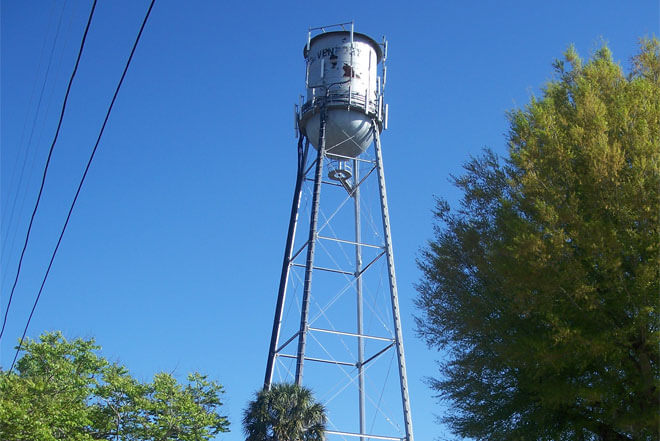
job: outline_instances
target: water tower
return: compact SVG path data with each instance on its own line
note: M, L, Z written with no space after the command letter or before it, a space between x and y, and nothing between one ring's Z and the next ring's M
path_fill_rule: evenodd
M265 377L265 388L276 382L295 382L312 389L317 399L326 406L329 422L326 433L328 439L392 440L413 441L413 436L407 380L380 136L387 125L387 106L383 100L386 78L387 41L379 43L368 36L354 31L352 22L309 29L303 53L306 64L306 94L294 108L298 146L297 174Z

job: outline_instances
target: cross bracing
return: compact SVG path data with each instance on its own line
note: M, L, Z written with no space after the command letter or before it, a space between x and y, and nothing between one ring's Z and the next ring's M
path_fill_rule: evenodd
M308 147L299 179L299 197L292 218L294 223L280 288L282 296L282 314L277 325L277 344L273 349L268 382L298 382L312 389L328 409L329 425L326 433L330 439L360 439L412 440L409 425L409 410L396 291L383 172L376 146L358 158L344 159L322 154ZM349 163L350 176L341 182L328 177L341 160ZM310 260L310 246L315 250Z

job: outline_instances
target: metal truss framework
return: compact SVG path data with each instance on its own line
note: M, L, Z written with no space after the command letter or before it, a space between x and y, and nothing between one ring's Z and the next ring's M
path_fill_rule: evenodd
M390 224L378 122L372 119L373 147L373 159L340 157L327 154L325 139L327 120L325 106L321 106L319 149L313 160L310 155L309 142L300 134L298 173L292 206L264 384L267 389L273 382L275 366L278 359L295 359L296 368L292 380L300 385L304 384L304 369L307 363L334 365L340 368L355 370L358 393L359 433L349 430L327 430L326 434L345 438L356 437L361 439L413 441L409 396L390 228ZM385 354L395 351L398 368L402 416L404 429L400 435L368 433L366 421L365 377L370 366ZM337 274L349 280L347 287L338 296L350 288L355 297L356 329L337 329L333 326L325 327L314 326L314 319L310 320L310 298L313 293L313 276L319 273ZM392 325L391 335L376 335L365 333L363 325L363 280L366 274L382 262L386 264L389 284L389 305ZM334 213L320 226L321 190L329 186L343 187L346 192L346 199L341 206L353 202L353 231L339 237L321 233L327 225L333 221ZM370 243L363 239L361 215L361 188L369 177L377 179L382 230L379 235L380 243ZM357 355L355 359L336 358L327 351L328 357L310 356L307 352L308 339L320 336L354 339L357 344ZM282 336L282 325L289 282L295 269L304 270L304 274L299 324L294 332ZM354 255L351 268L318 264L315 258L319 246L323 247L323 243L333 243L354 248ZM305 184L312 186L312 200L306 241L295 246L296 232L299 222L301 195ZM329 179L324 177L324 164L329 160L340 161L348 165L349 173L330 169ZM365 342L378 343L378 347L365 354ZM366 250L370 250L368 258L363 262ZM332 305L332 298L326 305Z

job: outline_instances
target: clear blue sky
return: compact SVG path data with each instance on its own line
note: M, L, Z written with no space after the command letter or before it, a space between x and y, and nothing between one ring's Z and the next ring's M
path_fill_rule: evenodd
M458 195L448 181L471 155L477 155L484 146L506 153L507 110L524 105L552 76L551 64L572 42L585 58L605 40L625 70L641 36L658 34L660 17L658 0L618 1L310 2L158 1L116 104L28 334L34 338L46 330L62 330L67 337L96 337L106 357L126 364L135 376L148 381L156 371L173 372L181 381L190 370L205 372L226 386L225 410L232 423L232 432L217 439L241 440L240 412L263 379L296 166L296 146L293 134L292 106L304 89L303 47L308 27L355 20L357 30L378 39L384 34L389 40L387 101L390 105L390 129L382 136L416 440L450 437L445 428L433 420L444 411L423 381L437 372L438 353L429 351L414 333L412 301L420 274L414 259L432 233L431 212L434 194L456 202ZM1 122L2 162L2 308L4 312L43 167L91 1L2 0ZM99 1L70 101L1 347L1 365L8 367L78 181L149 0Z

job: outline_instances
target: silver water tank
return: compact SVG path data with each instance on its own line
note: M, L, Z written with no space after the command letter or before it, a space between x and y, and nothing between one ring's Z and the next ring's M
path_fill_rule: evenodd
M378 65L383 60L383 51L378 43L366 35L349 31L334 31L319 34L313 37L304 48L304 55L307 65L307 91L306 102L302 105L299 115L299 123L302 130L314 147L318 149L321 106L325 104L327 110L326 127L326 152L331 156L340 157L357 157L368 148L373 139L372 121L376 121L378 130L382 131L383 107L381 85L379 84Z

